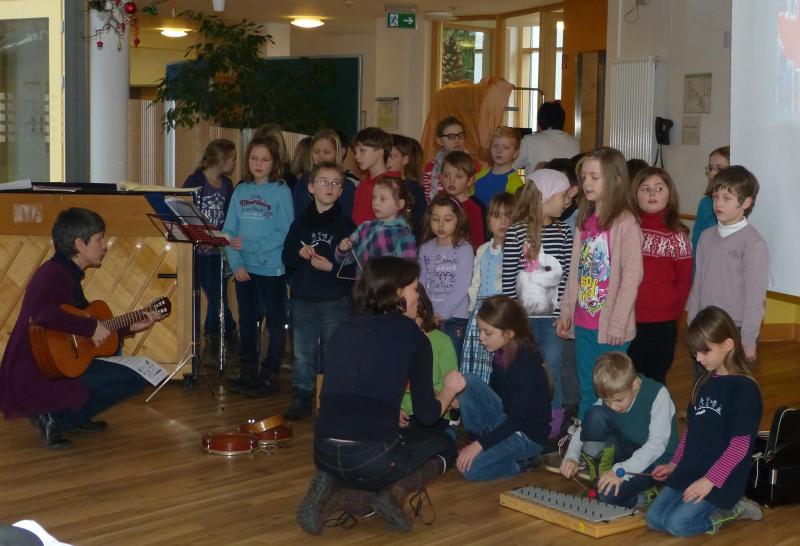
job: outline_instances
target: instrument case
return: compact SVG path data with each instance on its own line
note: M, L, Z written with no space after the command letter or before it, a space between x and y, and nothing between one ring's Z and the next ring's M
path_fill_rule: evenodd
M775 413L770 430L765 433L759 433L754 449L753 462L746 492L747 497L759 503L770 507L800 502L800 410L781 406Z

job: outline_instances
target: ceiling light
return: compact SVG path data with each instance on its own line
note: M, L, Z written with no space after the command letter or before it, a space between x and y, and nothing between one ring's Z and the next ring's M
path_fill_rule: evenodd
M315 28L324 25L324 22L318 18L310 18L305 17L301 18L296 18L292 19L291 24L303 28Z
M427 19L434 21L442 21L446 22L451 21L455 21L457 18L455 14L451 11L426 11L424 14Z
M187 35L187 30L179 28L164 28L161 30L161 34L166 37L174 38L178 38L183 37Z

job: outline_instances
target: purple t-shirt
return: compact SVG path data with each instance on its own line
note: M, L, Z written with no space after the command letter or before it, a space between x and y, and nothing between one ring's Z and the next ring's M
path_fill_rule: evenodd
M418 258L420 268L420 282L425 288L431 300L435 313L445 320L451 318L468 318L469 297L468 290L472 276L474 253L472 247L468 242L464 242L457 246L438 246L435 238L420 246Z

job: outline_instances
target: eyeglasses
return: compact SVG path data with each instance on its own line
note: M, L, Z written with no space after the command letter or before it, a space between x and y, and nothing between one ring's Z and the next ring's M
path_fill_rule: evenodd
M320 178L315 180L315 184L325 187L332 187L337 189L342 187L343 183L342 179L333 179L333 180L325 178Z
M665 186L659 186L661 185L655 187L641 186L638 189L639 193L658 194L668 190Z
M441 137L446 137L447 139L451 141L460 140L465 140L466 136L465 132L461 132L459 133L451 133L439 135Z

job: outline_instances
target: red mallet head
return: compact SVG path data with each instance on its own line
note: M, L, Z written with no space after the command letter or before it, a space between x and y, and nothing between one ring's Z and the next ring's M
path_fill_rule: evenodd
M137 10L137 6L135 2L126 2L123 7L125 12L130 15L133 15Z
M590 488L587 493L587 496L591 499L595 499L598 497L598 493L596 489L592 488Z

